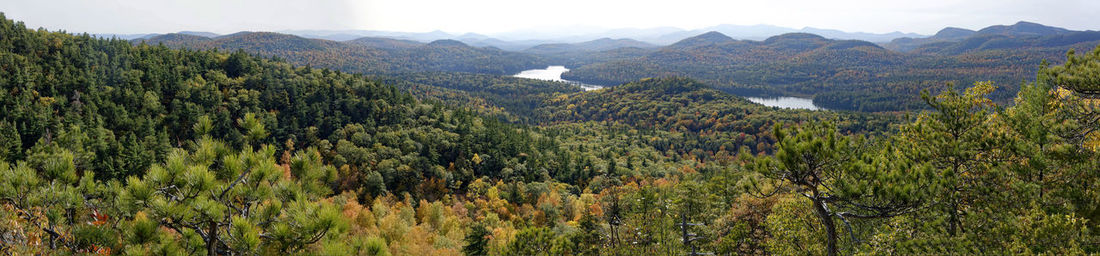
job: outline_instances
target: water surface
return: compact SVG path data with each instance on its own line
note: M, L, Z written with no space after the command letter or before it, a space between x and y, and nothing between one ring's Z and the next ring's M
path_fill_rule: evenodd
M561 78L561 74L570 70L563 66L549 66L544 69L538 69L526 70L514 75L514 77L562 82L578 85L586 90L593 90L603 88L601 86L585 84L580 82L567 80ZM826 110L824 108L814 105L812 99L795 97L744 97L750 101L770 107L776 107L792 109L821 110Z
M812 99L795 97L772 97L768 98L756 97L744 97L750 101L767 106L794 109L821 110L825 110L825 109L814 104Z
M515 77L533 79L555 81L573 84L581 87L586 90L593 90L602 88L602 86L590 85L575 81L566 80L561 78L561 74L570 70L563 66L550 66L544 69L539 69L525 70L513 76Z

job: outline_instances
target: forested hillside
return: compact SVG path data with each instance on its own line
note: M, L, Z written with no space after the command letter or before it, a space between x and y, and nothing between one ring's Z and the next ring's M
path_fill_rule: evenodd
M489 47L479 48L470 46L454 40L441 40L426 44L407 41L372 38L364 38L343 42L305 38L292 35L266 32L241 32L211 39L203 37L177 34L168 34L146 39L138 39L133 42L154 45L163 44L171 48L202 49L220 49L230 52L240 50L266 57L274 56L298 65L310 65L314 67L334 69L349 72L375 74L435 71L482 73L486 74L505 75L514 74L527 69L544 67L538 58L527 54L511 52Z
M591 59L576 62L576 67L564 74L562 78L596 84L613 85L649 77L684 76L700 80L727 92L748 94L812 96L815 103L825 108L868 111L889 111L924 108L924 104L917 96L921 90L953 83L963 85L981 81L995 81L1001 89L990 95L1000 103L1009 103L1021 82L1038 72L1038 63L1044 60L1059 61L1068 49L1090 49L1100 42L1097 32L1060 32L1015 34L1010 31L1025 30L1006 27L973 34L965 38L955 37L941 41L930 41L907 53L892 51L868 42L833 40L810 34L795 33L776 36L763 41L735 40L716 32L696 36L639 56L635 54L613 55L596 55ZM950 38L951 34L947 33L940 38Z
M418 98L437 99L442 94L430 91L422 92L421 89L453 91L468 97L450 97L440 101L449 105L467 107L482 101L500 111L489 111L488 114L498 114L506 120L518 123L531 123L538 120L533 118L546 100L564 94L579 92L584 90L576 85L558 82L491 75L466 73L428 72L408 73L373 76L379 81L395 85L400 88L411 88L410 92ZM472 108L476 110L483 110L479 108Z
M451 106L468 107L479 112L515 122L527 122L535 104L554 92L568 93L581 90L575 86L560 83L500 77L528 69L544 67L540 58L521 53L506 52L495 48L474 48L454 40L442 40L426 44L413 41L366 37L343 42L303 38L291 35L259 32L243 32L211 39L203 37L178 34L168 34L137 42L152 45L162 45L178 49L217 49L230 52L240 50L261 56L268 56L285 60L293 64L372 75L377 79L396 86L420 99L435 101Z
M540 45L517 53L493 48L476 48L454 40L440 40L428 44L381 38L365 38L344 42L302 38L292 35L258 32L243 32L212 39L198 36L168 34L137 42L166 45L175 48L245 50L251 53L282 58L295 64L367 74L405 74L423 72L460 72L496 75L510 75L526 69L541 68L550 65L564 65L572 68L562 78L593 84L613 86L645 78L676 76L693 78L726 92L740 95L789 96L812 97L817 105L831 109L871 112L908 110L926 108L917 95L924 89L944 90L947 83L963 85L981 81L995 81L1001 88L990 95L1000 104L1010 103L1020 84L1038 71L1037 63L1044 60L1058 61L1068 49L1089 49L1100 42L1100 31L1073 31L1031 23L1023 22L1008 26L994 26L978 31L949 28L929 38L899 39L885 45L890 49L865 41L828 39L809 33L792 33L775 36L762 41L736 40L717 32L709 32L658 48L637 41L604 39L574 44L556 44Z
M4 159L4 183L0 188L6 207L5 220L25 220L3 230L28 225L27 233L18 233L22 242L47 241L48 248L16 248L17 254L62 249L86 252L111 249L150 253L159 250L218 253L259 250L258 237L238 237L241 228L264 230L264 240L266 250L298 251L337 238L335 231L346 232L346 222L335 220L332 201L316 202L338 191L369 203L374 198L392 194L411 201L420 198L438 199L449 190L464 191L474 178L501 179L502 169L554 170L551 154L562 151L554 142L525 129L481 117L471 111L423 103L392 86L379 84L356 75L298 66L253 57L243 52L228 54L211 51L180 50L43 31L26 30L21 23L4 20L0 40L3 93L0 97L3 114L0 158ZM113 237L119 229L139 237ZM171 229L177 236L163 234L156 227ZM270 223L272 217L292 219ZM132 241L137 247L119 247ZM265 211L253 213L252 206Z
M0 253L16 255L120 254L135 255L680 255L695 251L723 255L881 255L1008 254L1084 255L1100 253L1100 191L1093 185L1100 181L1100 47L1081 55L1073 53L1062 65L1020 62L1013 65L1037 69L1007 106L990 96L1000 84L987 82L914 94L925 110L908 115L882 115L853 112L786 110L760 106L711 88L709 81L672 77L631 81L620 86L585 92L565 84L484 75L422 72L368 76L252 55L245 51L183 49L29 29L0 15ZM799 55L847 51L836 58L869 54L898 55L861 42L829 40L798 33L763 42L730 41L722 47L763 51L797 60ZM327 43L252 32L243 36L272 37L292 43L278 51L310 57ZM663 50L653 54L722 61L721 51L700 55L681 55ZM422 47L463 47L446 40ZM713 49L714 45L680 45L692 51ZM940 79L915 83L942 86Z
M602 38L595 40L570 44L563 43L551 44L543 44L534 46L522 51L528 53L548 55L569 53L586 52L590 53L617 49L622 48L655 48L658 46L647 43L631 39L620 39Z
M845 132L880 133L888 130L888 125L901 119L895 116L779 109L761 106L738 97L715 90L699 82L684 78L643 79L643 80L595 91L560 96L550 100L541 111L544 122L559 123L592 121L622 123L640 129L650 129L675 132L689 138L668 145L679 150L728 154L735 154L737 149L745 146L755 152L771 152L771 127L780 122L797 122L831 120L839 122Z

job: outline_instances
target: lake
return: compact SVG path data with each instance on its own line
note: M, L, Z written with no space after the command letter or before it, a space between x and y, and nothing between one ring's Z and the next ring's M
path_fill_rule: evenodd
M563 82L577 85L583 88L587 91L603 88L602 86L590 85L575 81L566 80L561 78L561 74L570 70L563 66L549 66L544 69L538 69L526 70L514 75L514 77L543 80ZM813 104L812 99L795 97L771 97L767 98L761 97L744 97L750 101L770 107L776 107L792 109L826 110Z
M570 70L563 66L549 66L544 69L539 69L525 70L513 76L515 77L533 79L555 81L573 84L582 87L585 91L599 89L603 86L590 85L575 81L566 80L561 78L561 74Z
M812 100L813 99L794 97L775 97L771 98L751 97L744 97L750 101L767 106L794 109L821 110L825 110L825 109L815 105Z

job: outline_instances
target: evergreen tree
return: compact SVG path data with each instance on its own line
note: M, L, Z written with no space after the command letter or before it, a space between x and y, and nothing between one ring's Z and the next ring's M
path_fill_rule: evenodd
M777 142L776 156L757 158L751 167L773 182L765 186L753 184L757 190L766 194L778 192L787 189L808 199L812 210L818 222L824 228L826 253L831 256L840 254L839 235L836 219L842 220L851 234L852 230L848 219L863 219L888 218L915 212L922 204L919 189L929 173L927 168L892 157L894 151L888 147L880 152L868 151L868 146L862 137L849 138L838 134L834 127L826 123L785 129L777 125L774 131Z
M489 254L489 250L488 245L490 233L484 225L478 224L471 227L464 240L465 244L462 248L463 254L469 256L481 256Z
M946 232L952 237L968 232L966 216L999 201L1007 200L1004 193L1008 191L1006 187L998 187L1006 182L997 180L1004 176L997 167L1007 157L1007 153L997 145L1006 145L1008 141L1003 132L996 132L989 119L989 114L994 107L992 102L984 97L996 88L990 83L981 81L960 94L952 88L932 97L926 90L921 96L933 110L920 115L915 122L902 127L899 142L912 149L904 151L908 159L917 162L925 162L935 167L939 190L936 196L938 203L937 207L948 217L946 221Z

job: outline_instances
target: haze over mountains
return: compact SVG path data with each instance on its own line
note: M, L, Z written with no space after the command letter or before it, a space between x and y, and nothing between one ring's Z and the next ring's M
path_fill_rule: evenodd
M585 43L591 45L599 45L593 47L579 46L586 51L600 51L623 47L650 48L672 44L682 40L709 32L718 32L733 39L744 40L764 40L770 37L788 33L807 33L819 35L828 39L869 41L895 51L910 51L921 45L932 43L960 41L973 35L992 36L998 35L1031 36L1046 36L1076 32L1070 30L1022 21L1013 25L995 25L976 31L962 28L948 27L931 36L903 32L881 33L847 32L839 30L808 27L798 29L769 25L737 25L725 24L700 29L686 30L672 27L607 29L591 28L559 29L544 31L518 31L487 35L475 33L454 34L441 31L421 32L405 32L358 30L295 30L277 31L277 33L294 35L306 38L336 41L348 41L365 38L374 38L399 40L423 43L446 39L456 40L477 47L494 47L510 51L558 52L567 44ZM126 40L149 39L164 34L96 34L101 37L115 37ZM208 32L182 31L174 34L183 34L214 38L222 35ZM607 42L613 40L618 42Z
M567 43L578 43L605 38L618 39L631 39L654 45L667 45L689 37L712 31L717 31L737 39L761 40L781 34L801 32L817 34L834 39L851 39L875 42L888 42L893 39L905 37L921 38L926 36L920 34L896 32L882 34L858 32L848 32L839 30L808 27L798 29L769 25L738 25L724 24L698 29L688 30L670 27L605 29L599 28L568 27L546 30L525 30L488 35L475 33L453 34L437 30L428 32L406 32L359 30L285 30L276 32L309 38L339 41L345 41L368 37L377 37L424 42L428 42L445 39L452 39L464 42L473 46L490 46L512 51L521 50L542 44ZM116 37L127 40L150 38L161 34L96 34L101 37ZM218 37L217 33L184 31L177 33L213 37Z

